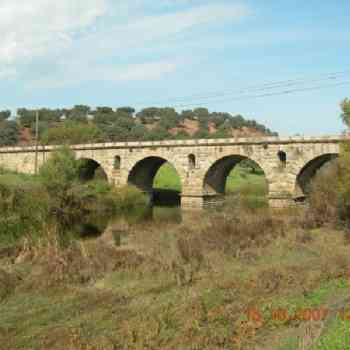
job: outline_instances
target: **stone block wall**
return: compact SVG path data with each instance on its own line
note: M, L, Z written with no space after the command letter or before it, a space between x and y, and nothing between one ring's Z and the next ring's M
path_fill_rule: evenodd
M340 150L340 145L344 138L337 136L333 137L307 138L298 137L292 138L278 138L274 137L264 138L171 141L91 144L72 146L78 158L92 159L99 163L107 175L110 182L118 187L124 186L131 180L144 190L152 190L152 179L161 164L166 161L170 162L175 168L181 180L182 188L182 204L186 207L203 206L203 196L217 195L230 167L242 159L250 159L256 162L264 171L267 181L271 203L276 206L284 205L298 194L301 190L298 185L298 176L304 168L320 157L327 155L337 155ZM31 147L25 148L0 148L0 167L25 173L34 173L35 167L35 148ZM39 147L38 154L38 163L39 167L47 160L53 150L57 148L53 146Z

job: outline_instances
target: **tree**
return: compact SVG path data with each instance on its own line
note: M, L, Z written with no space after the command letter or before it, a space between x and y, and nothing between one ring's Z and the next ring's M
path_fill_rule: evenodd
M148 132L145 126L141 124L137 124L139 125L134 125L130 131L130 140L134 140L134 141L138 140L142 140L146 138L147 132Z
M92 124L80 123L75 121L67 120L56 127L47 129L44 131L41 137L42 143L47 144L76 144L91 143L95 143L103 141L103 135L100 129L96 125Z
M181 120L179 115L174 108L164 108L160 109L158 114L160 118L159 122L159 126L167 130L171 129L178 126Z
M119 114L126 114L131 117L132 117L135 112L135 109L131 107L119 107L118 109L117 107L116 113Z
M218 128L222 125L226 123L227 126L229 126L229 124L227 124L227 120L228 121L233 117L228 113L213 112L210 116L210 120L214 123L216 128Z
M229 138L231 136L230 131L232 129L228 128L225 124L221 124L218 129L215 133L211 135L214 138Z
M181 114L181 118L182 120L187 119L193 120L195 119L195 115L193 111L191 110L183 110Z
M39 120L43 122L47 122L47 125L50 126L54 123L56 123L60 121L60 118L62 114L63 114L61 110L57 109L53 110L54 109L43 108L39 110ZM35 111L32 111L32 113L35 113Z
M0 111L0 122L5 121L10 118L11 114L11 111L7 110L3 110L5 111Z
M209 130L201 129L199 130L192 136L196 139L206 139L210 137L210 135L208 131Z
M114 122L117 118L117 114L112 108L108 107L97 107L97 108L93 113L94 117L94 122L99 126L105 126L110 124Z
M122 126L117 123L115 123L108 125L104 126L102 130L109 141L116 142L122 142L127 141L130 136L130 131L126 128Z
M77 105L72 108L74 109L69 110L68 113L67 117L72 120L75 121L81 122L85 122L87 121L87 117L90 111L90 107L85 105Z
M6 121L0 121L0 146L13 146L17 144L19 140L20 136L20 132L17 123L14 121L10 121L4 120Z
M162 108L154 107L145 108L135 114L135 109L127 105L116 109L106 106L101 106L93 110L87 105L75 105L72 109L55 109L43 108L39 109L39 129L40 137L45 143L54 144L60 144L65 143L72 144L88 142L137 140L153 140L193 138L224 138L232 136L232 129L247 127L268 135L278 135L254 120L246 120L240 115L233 116L229 113L221 112L211 112L206 108L196 108L192 110L184 110L179 114L174 108L166 107ZM36 111L20 107L17 111L19 128L30 128L33 135L35 129ZM184 132L174 136L174 131L183 129L181 125L185 119L193 121L188 126L196 129L199 123L199 130L192 136ZM2 111L0 115L0 121L7 120L11 115L11 111ZM344 101L344 111L349 109L350 102ZM90 120L86 117L91 114L94 118ZM216 127L216 132L212 132L212 125ZM67 118L61 123L63 114Z
M342 112L341 117L343 121L347 126L348 127L350 127L350 99L345 99L341 102L341 106Z
M349 223L350 211L350 145L349 141L344 141L341 146L341 150L339 158L331 163L329 167L325 171L321 172L316 176L311 185L310 198L310 206L321 222L330 218L333 219L336 217L337 221L341 221ZM341 102L341 110L342 108L341 118L345 125L350 128L350 99L346 99Z
M175 139L181 140L185 140L190 138L190 136L186 131L182 130L181 130L175 135Z
M17 110L17 115L19 118L21 126L26 128L30 128L34 127L36 117L35 112L36 111L29 110L25 108L21 108Z
M143 109L138 113L135 115L137 116L135 117L140 118L141 122L145 124L149 123L153 123L158 117L159 119L159 109L155 107L150 107L148 108Z
M169 133L166 129L161 127L158 127L153 130L149 131L145 136L145 140L148 141L159 141L169 139L171 135Z

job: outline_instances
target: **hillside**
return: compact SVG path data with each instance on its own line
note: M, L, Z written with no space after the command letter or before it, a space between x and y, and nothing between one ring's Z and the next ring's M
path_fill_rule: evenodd
M45 144L67 143L71 144L91 142L143 141L172 139L205 138L220 138L277 135L265 126L253 120L248 120L239 115L232 115L228 113L216 112L210 112L204 108L200 108L179 112L172 108L145 108L138 112L133 107L123 107L115 109L108 107L98 107L94 110L88 106L77 105L71 109L52 109L44 108L39 111L39 129L40 143ZM36 111L22 108L17 110L17 116L11 116L11 112L7 111L0 112L0 146L13 145L28 145L34 143Z
M169 130L170 133L175 136L179 133L186 133L191 136L195 136L200 130L200 124L198 120L186 119L180 123L180 125ZM230 137L246 137L261 136L265 136L270 133L250 127L244 126L240 128L232 128L228 129L227 136ZM208 122L208 131L209 135L214 135L220 130L216 126L214 122Z

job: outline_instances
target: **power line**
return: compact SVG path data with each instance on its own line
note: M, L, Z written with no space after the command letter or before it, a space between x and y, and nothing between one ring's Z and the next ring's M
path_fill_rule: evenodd
M267 91L285 88L301 86L312 83L319 83L325 81L338 80L338 79L347 77L346 74L350 73L347 69L343 71L319 75L318 78L314 78L310 79L310 77L278 81L252 85L239 89L229 90L218 92L214 92L203 94L194 94L190 96L184 97L173 98L165 99L156 103L147 103L147 105L155 105L164 104L167 102L185 102L189 99L189 105L192 99L193 100L197 101L198 99L205 100L231 95L235 96L236 95L249 94L253 92Z
M329 74L323 78L313 79L310 80L306 79L298 79L282 81L262 84L262 85L253 86L242 89L237 89L225 92L221 92L211 93L208 95L194 95L194 97L199 98L207 98L216 97L224 95L239 94L254 91L269 89L273 89L281 87L285 87L309 83L318 82L326 80L331 80L340 78L344 75L344 71L340 73ZM191 98L189 97L185 98L180 98L175 100L185 100ZM350 73L350 71L349 71L345 73Z
M350 80L345 81L333 84L322 85L310 87L302 88L297 88L293 89L274 92L254 95L250 95L240 96L222 99L198 102L189 104L185 104L173 105L172 107L176 108L180 108L197 106L201 106L208 103L212 103L232 101L239 100L249 99L260 98L275 96L284 95L302 92L309 91L319 90L325 88L340 86L350 84Z

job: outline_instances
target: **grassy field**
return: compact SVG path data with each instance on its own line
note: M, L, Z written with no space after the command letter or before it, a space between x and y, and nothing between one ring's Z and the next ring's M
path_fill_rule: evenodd
M320 227L306 208L298 207L276 212L264 207L245 208L239 203L234 206L224 205L219 211L181 212L183 222L170 222L167 212L161 212L161 220L137 222L118 217L100 238L62 240L64 233L49 221L44 224L38 219L41 230L39 239L31 239L36 226L29 226L21 237L10 244L0 239L0 349L13 350L127 350L266 350L341 350L350 348L350 233L331 226ZM237 167L229 176L227 189L234 192L247 186L264 191L263 176L251 173ZM19 187L26 193L26 185L38 179L0 174L0 195L12 186ZM167 164L156 178L156 186L179 186L171 168ZM34 209L24 206L20 221L13 221L12 211L8 217L12 231L19 222L23 224L33 215ZM12 196L4 196L1 205L5 208L11 203L19 205ZM33 206L41 202L30 197Z
M147 349L178 350L266 349L277 350L344 350L350 343L349 321L345 321L330 311L343 309L350 312L348 269L350 261L350 245L344 232L327 229L302 229L294 222L300 217L299 213L269 217L265 214L245 215L205 215L193 213L178 227L167 223L129 226L121 220L118 225L128 232L120 247L115 247L112 231L97 240L81 242L65 251L60 251L52 240L47 244L31 248L25 245L18 253L0 250L0 348L8 350L60 349L79 350ZM274 311L281 309L293 316L300 309L330 309L326 318L320 322L297 319L275 319Z
M237 191L243 187L248 186L254 186L260 193L266 191L266 182L265 178L263 174L255 174L251 173L238 165L232 170L227 179L226 188L226 192L233 192ZM165 163L159 170L155 178L154 183L154 187L160 189L172 189L177 191L181 191L181 185L180 180L177 174L175 169L169 163Z

